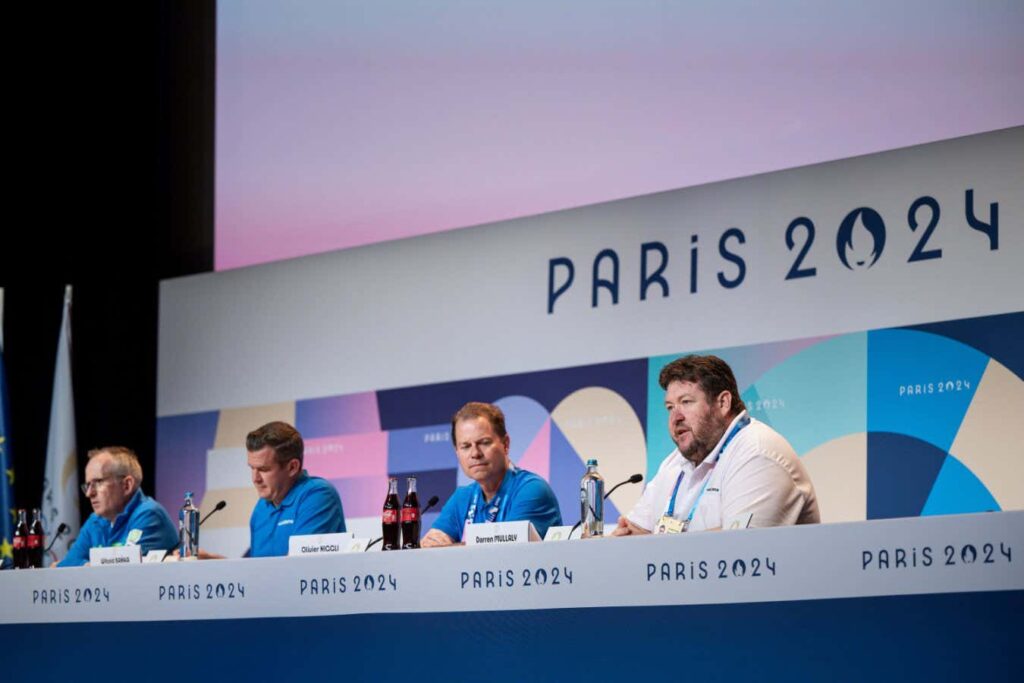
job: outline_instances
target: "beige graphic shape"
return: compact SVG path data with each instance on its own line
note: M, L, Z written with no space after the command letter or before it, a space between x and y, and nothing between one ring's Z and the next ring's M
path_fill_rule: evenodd
M585 459L598 459L598 469L605 481L606 490L635 473L644 473L646 469L646 442L642 426L628 402L615 392L601 387L587 387L574 392L561 401L551 415L554 422L584 461L580 463L580 478L585 470ZM630 510L642 493L643 484L622 486L610 497L622 515Z
M1024 509L1024 394L1024 382L999 362L990 359L952 446L950 452L981 481L1003 510Z
M867 503L867 434L858 432L831 440L816 447L802 456L801 461L808 473L814 486L822 522L827 523L865 520Z
M249 432L269 422L280 421L295 425L295 402L288 402L243 408L222 409L219 416L214 448L244 447L246 437Z
M214 489L206 491L200 508L201 518L213 510L217 503L223 500L227 503L226 507L209 518L203 525L202 530L219 528L242 527L248 532L248 526L250 517L258 497L254 487L250 486L246 488L230 488Z

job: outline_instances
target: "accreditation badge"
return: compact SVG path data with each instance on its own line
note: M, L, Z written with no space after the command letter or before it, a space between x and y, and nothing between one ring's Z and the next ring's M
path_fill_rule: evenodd
M677 534L686 531L686 523L671 516L667 515L663 515L659 520L655 528L655 534Z

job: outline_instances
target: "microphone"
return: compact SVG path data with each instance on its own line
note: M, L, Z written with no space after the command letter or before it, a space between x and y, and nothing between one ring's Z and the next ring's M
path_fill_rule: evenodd
M201 527L206 520L215 513L225 508L227 504L226 500L221 500L201 519L198 526ZM180 548L183 532L187 532L187 530L179 529L178 539L175 545L167 551L170 553Z
M227 504L226 500L222 500L217 503L215 507L209 512L200 520L199 524L200 528L204 522L211 516L215 513L225 508Z
M614 486L605 494L604 499L606 499L618 488L626 484L632 484L641 482L643 479L643 475L638 473L632 475L626 480L619 483Z
M627 479L613 486L603 497L603 499L607 499L615 490L624 485L638 483L643 480L643 474L637 473L632 475ZM575 524L566 538L566 540L570 540L573 534L583 521L582 519ZM591 506L591 511L596 517L596 513Z
M421 512L421 515L424 514L437 504L439 501L439 497L435 495L430 498L427 504ZM383 535L371 541L364 550L364 552L368 551L375 545L383 540Z
M60 537L70 529L67 524L61 522L58 527L55 533L48 546L44 549L44 554L49 553L53 546Z

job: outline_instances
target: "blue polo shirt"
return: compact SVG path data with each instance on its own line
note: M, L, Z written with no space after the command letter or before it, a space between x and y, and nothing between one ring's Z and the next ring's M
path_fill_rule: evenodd
M498 490L491 501L485 502L482 490L477 482L457 489L443 507L432 527L443 532L457 542L462 540L463 528L475 499L476 505L472 518L473 523L513 521L531 521L542 538L549 527L562 524L559 506L551 488L543 478L531 472L511 467L506 473Z
M144 554L153 549L173 549L178 542L178 534L175 526L168 514L159 502L147 496L139 489L130 499L123 511L117 516L112 524L106 519L94 513L90 515L68 553L58 566L63 567L85 565L89 560L89 550L94 547L104 547L126 545L130 540L141 547Z
M263 498L257 501L250 519L251 545L249 557L284 556L288 554L289 538L293 535L302 535L344 532L346 528L341 500L333 484L321 478L311 476L304 470L278 507Z

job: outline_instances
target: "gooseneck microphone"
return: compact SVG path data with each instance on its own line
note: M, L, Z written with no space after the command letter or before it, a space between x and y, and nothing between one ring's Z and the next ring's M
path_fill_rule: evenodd
M211 516L215 513L225 508L227 504L226 500L222 500L217 503L215 507L209 512L200 520L199 524L200 528L204 522Z
M603 499L607 499L615 490L624 485L638 483L643 480L643 474L637 473L632 475L627 479L615 485L604 495ZM582 524L583 520L581 518L572 528L566 538L566 540L570 540L573 534ZM591 506L591 511L596 517L596 513Z
M44 554L49 553L53 546L59 538L69 530L68 524L61 522L58 527L53 537L50 542L44 550Z
M618 488L626 484L633 484L641 482L643 479L643 474L637 473L632 475L626 480L619 483L614 486L604 495L604 499L606 499Z
M439 497L435 495L430 498L427 504L421 512L421 515L424 514L437 504L439 501ZM364 552L368 551L375 545L383 540L383 535L371 541L364 550Z
M58 539L70 530L69 526L61 521L58 527L50 542L43 551L44 559L47 555L55 562L59 561L56 554L51 552L52 549Z
M205 521L215 513L225 508L227 504L227 500L221 500L201 519L198 526L201 527ZM182 532L187 530L179 529L178 539L175 545L167 551L170 553L181 547Z

